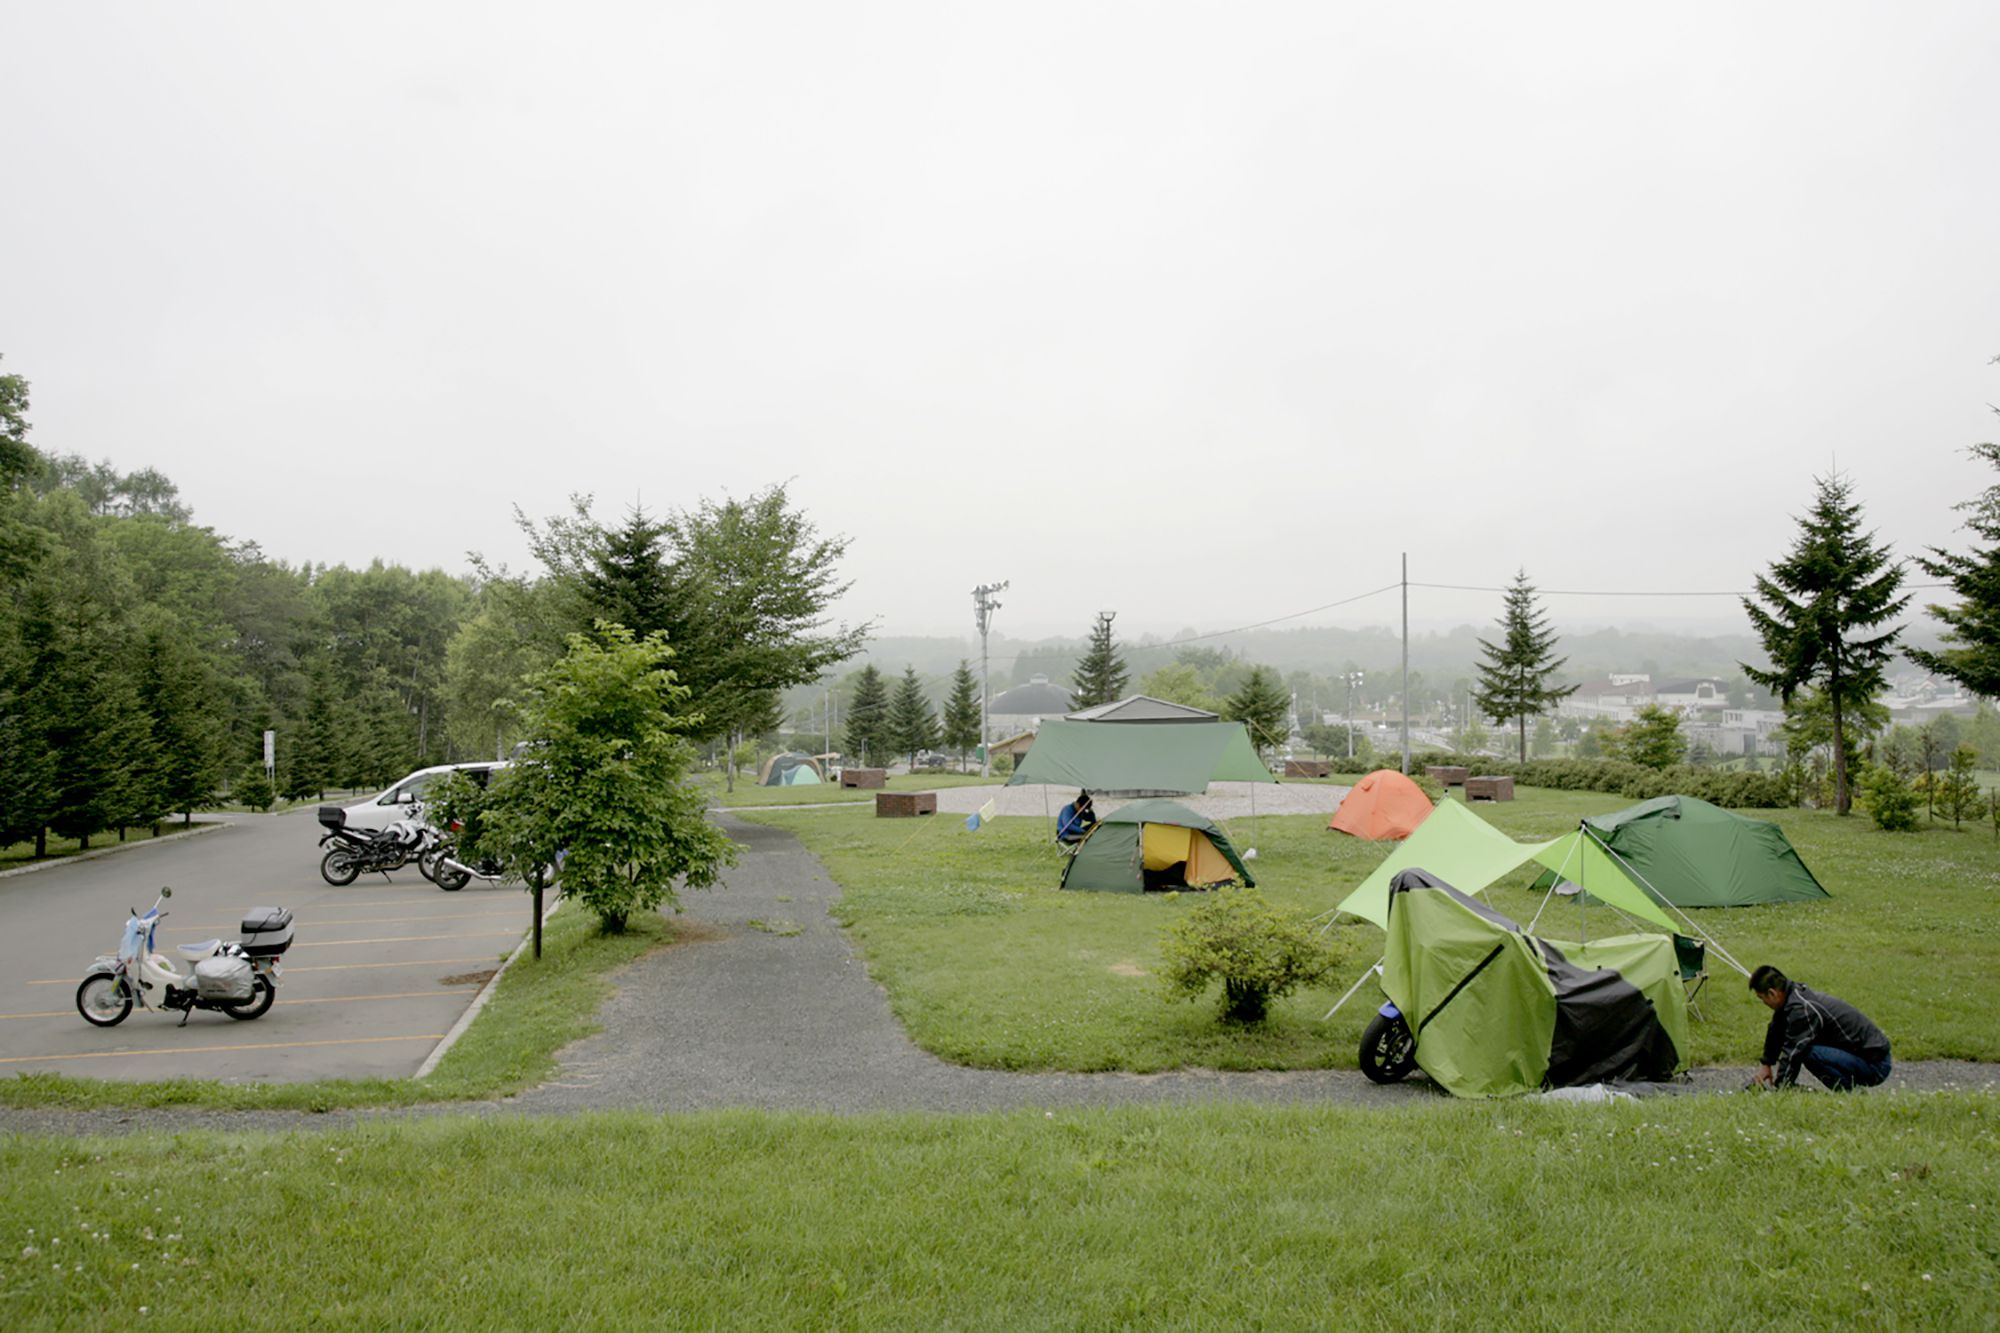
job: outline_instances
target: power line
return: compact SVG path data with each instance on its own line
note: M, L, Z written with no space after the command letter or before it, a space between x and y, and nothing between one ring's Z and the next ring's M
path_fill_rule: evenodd
M1534 588L1535 595L1562 596L1628 597L1715 597L1744 598L1758 595L1754 590L1742 591L1718 590L1681 591L1633 590L1579 590ZM1497 593L1511 592L1511 587L1411 582L1411 588ZM1901 587L1913 591L1945 588L1952 585L1941 584L1906 584Z

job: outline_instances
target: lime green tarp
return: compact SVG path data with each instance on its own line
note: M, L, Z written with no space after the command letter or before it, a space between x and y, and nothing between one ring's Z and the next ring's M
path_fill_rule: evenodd
M1383 988L1417 1034L1417 1057L1426 1074L1457 1096L1486 1097L1539 1089L1546 1075L1556 1017L1555 993L1538 951L1525 937L1483 920L1441 893L1401 894L1398 927L1390 932L1382 979Z
M1008 781L1008 785L1043 783L1087 789L1096 792L1137 791L1188 794L1204 792L1212 781L1277 781L1258 758L1243 724L1236 722L1157 723L1148 725L1060 721L1042 723L1030 750Z
M1507 1096L1612 1077L1664 1077L1685 1064L1688 1039L1685 999L1670 937L1628 934L1585 944L1548 940L1562 958L1553 959L1513 921L1472 899L1441 890L1398 893L1383 964L1382 986L1415 1032L1417 1063L1441 1086L1459 1097Z
M1400 870L1419 867L1469 893L1478 893L1498 879L1532 860L1579 884L1598 899L1672 932L1676 927L1665 914L1594 842L1575 832L1545 843L1520 843L1508 837L1460 803L1447 800L1340 904L1337 910L1361 917L1386 928L1389 883Z

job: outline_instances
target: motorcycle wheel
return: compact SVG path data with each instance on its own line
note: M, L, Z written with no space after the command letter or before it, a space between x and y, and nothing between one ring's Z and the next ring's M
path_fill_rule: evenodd
M463 889L471 880L471 873L468 869L455 868L440 859L436 866L433 881L442 891L453 892Z
M418 856L416 863L420 874L426 879L435 882L437 868L442 852L440 848L434 846L425 848Z
M320 871L325 881L334 886L343 886L353 883L359 873L359 867L352 852L344 847L336 847L328 852L322 861Z
M1360 1042L1359 1064L1364 1075L1377 1084L1388 1084L1406 1078L1416 1067L1415 1040L1407 1024L1401 1017L1391 1018L1377 1013L1365 1029Z
M86 1021L98 1027L112 1027L123 1021L133 1009L133 999L120 978L110 972L97 972L86 977L79 986L76 996L77 1008Z
M275 989L265 977L259 975L253 979L253 999L236 1004L221 1006L232 1019L247 1021L259 1018L271 1008L275 1000Z

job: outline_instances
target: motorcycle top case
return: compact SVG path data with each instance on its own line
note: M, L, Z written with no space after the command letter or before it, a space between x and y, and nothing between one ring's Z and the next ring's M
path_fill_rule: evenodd
M229 1002L248 1001L254 997L253 969L245 958L220 955L205 959L194 966L194 974L197 993L204 1000Z
M273 956L283 954L293 941L293 916L289 909L274 907L255 907L242 919L241 928L244 938L241 944L247 954L254 956Z

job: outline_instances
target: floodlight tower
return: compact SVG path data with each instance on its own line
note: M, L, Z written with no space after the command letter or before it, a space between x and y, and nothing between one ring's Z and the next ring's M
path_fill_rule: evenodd
M989 707L990 695L987 642L992 613L1002 605L994 595L1009 588L1008 580L993 584L981 584L973 590L976 623L981 642L981 725L980 744L982 759L982 776L991 776Z

